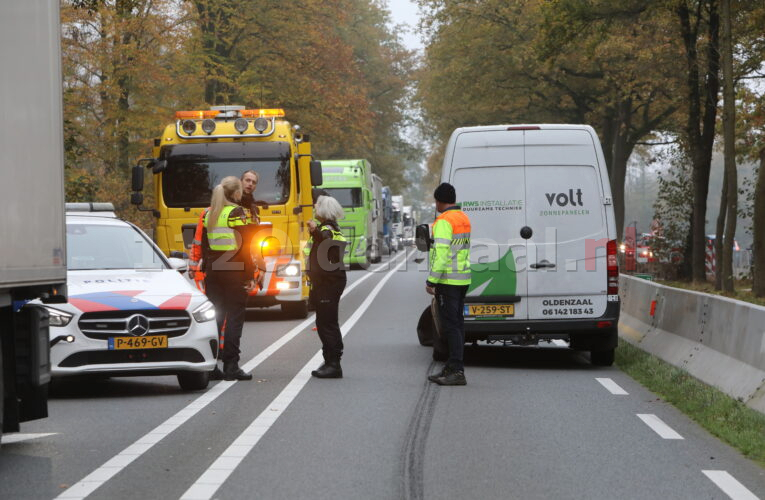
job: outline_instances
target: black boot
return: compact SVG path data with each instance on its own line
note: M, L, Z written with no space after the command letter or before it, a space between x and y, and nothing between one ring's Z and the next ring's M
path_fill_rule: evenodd
M239 367L237 362L232 362L228 363L224 363L224 368L223 372L224 376L224 380L230 381L235 380L250 380L253 378L252 374L246 373Z
M213 380L222 380L224 379L224 375L220 368L216 365L212 372L210 374L210 379Z
M339 361L328 361L323 364L316 370L312 371L312 376L319 378L342 378L343 376L342 369L340 365Z

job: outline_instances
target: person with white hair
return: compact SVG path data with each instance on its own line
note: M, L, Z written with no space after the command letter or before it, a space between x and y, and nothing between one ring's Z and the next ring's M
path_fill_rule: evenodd
M338 201L330 196L321 195L315 200L314 215L318 223L312 220L307 223L310 234L307 271L311 284L315 303L317 331L321 341L324 363L316 370L312 371L313 376L319 378L342 378L343 373L340 362L343 352L343 345L341 331L339 325L339 302L347 281L343 259L347 242L336 221L344 217L344 210Z

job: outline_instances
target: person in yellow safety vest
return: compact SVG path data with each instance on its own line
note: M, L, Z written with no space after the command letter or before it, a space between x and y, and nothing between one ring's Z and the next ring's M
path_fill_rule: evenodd
M251 380L253 376L239 368L240 344L248 295L257 285L254 278L255 266L250 251L249 240L251 236L248 226L252 222L242 207L238 205L242 195L242 184L239 178L231 176L224 178L219 185L214 188L210 208L204 218L206 231L203 235L203 257L206 294L215 306L219 335L223 330L223 325L225 320L225 342L221 356L223 363L223 379L228 380Z
M189 275L195 282L195 284L200 291L204 292L204 282L205 274L201 271L202 265L202 240L205 230L204 223L204 219L209 207L200 214L192 243L190 247L189 258ZM242 206L249 215L254 223L259 223L259 216L258 207L254 198L254 193L257 188L258 180L258 174L253 170L247 170L241 176L243 192L239 205ZM256 282L258 277L256 272Z
M308 285L309 287L308 310L315 310L315 305L313 287L309 277ZM326 190L319 188L312 188L312 199L314 206L319 196L330 196ZM307 268L311 249L313 243L310 237L303 249L303 253L305 258L305 265ZM320 222L315 217L312 221L314 225L319 226Z
M441 214L437 217L433 226L433 245L430 250L429 273L426 284L426 292L435 296L442 328L441 341L446 340L449 356L441 373L428 376L429 380L440 385L466 385L463 358L465 336L464 331L464 304L465 296L471 281L470 266L470 249L471 225L468 217L456 204L456 190L450 183L443 183L436 188L434 195L437 211Z
M346 273L343 258L347 241L341 232L336 220L344 217L344 210L338 201L329 196L319 196L315 204L315 215L319 222L309 221L308 226L310 233L310 250L307 268L307 272L312 284L316 311L316 325L318 334L322 343L322 350L324 362L317 370L312 371L313 376L319 378L342 378L343 374L340 362L344 349L339 322L339 302L347 282Z

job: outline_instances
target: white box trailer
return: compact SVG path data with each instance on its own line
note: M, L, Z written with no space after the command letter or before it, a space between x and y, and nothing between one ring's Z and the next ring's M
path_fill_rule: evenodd
M503 125L461 128L454 131L447 146L440 181L454 184L458 203L471 220L471 282L465 302L465 341L484 341L534 345L541 340L567 340L573 349L590 351L593 364L610 365L613 361L619 313L618 278L615 219L605 160L595 131L587 125ZM427 228L418 228L418 246L421 232L427 235Z
M59 2L44 0L0 1L0 56L4 69L0 74L0 167L3 179L0 188L3 209L0 213L0 355L4 369L0 370L0 426L4 432L18 431L20 422L47 416L47 385L50 376L48 322L48 313L44 307L23 305L30 299L41 298L48 302L66 302L66 287L62 92Z

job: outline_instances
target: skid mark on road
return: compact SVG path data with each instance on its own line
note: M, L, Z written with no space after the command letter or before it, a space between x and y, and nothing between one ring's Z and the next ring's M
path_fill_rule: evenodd
M400 471L401 485L400 498L407 500L419 500L424 499L424 469L425 449L430 428L439 394L438 385L431 382L426 377L421 394L409 423L406 435L405 442L401 455L402 459ZM436 362L431 362L427 370L428 376L433 370Z
M208 390L184 408L115 456L90 474L61 493L56 499L84 499L182 425L235 384L237 381L221 381ZM242 366L243 371L250 372L274 353L300 333L314 321L315 316L312 315L292 329ZM378 266L354 282L343 293L343 298L356 287L372 276L386 264Z

